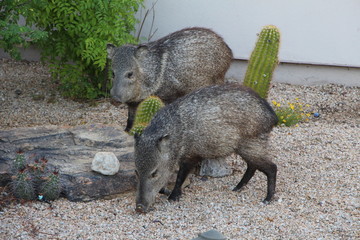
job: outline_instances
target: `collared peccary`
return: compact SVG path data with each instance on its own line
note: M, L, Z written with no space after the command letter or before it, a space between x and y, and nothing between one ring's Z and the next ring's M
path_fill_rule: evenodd
M147 212L155 200L155 196L168 182L170 175L178 164L179 168L175 185L169 197L170 200L178 200L181 195L181 187L189 172L203 159L224 157L234 153L239 154L247 164L247 170L239 183L233 190L239 190L251 179L257 169L267 175L267 195L264 201L269 202L274 195L275 189L277 167L269 158L267 151L269 134L278 120L276 115L269 104L250 88L235 84L224 84L205 87L187 95L164 107L155 115L148 127L144 129L142 135L135 137L135 160L138 182L136 200L136 210L140 212Z
M107 45L108 56L112 61L112 67L114 79L111 94L114 99L128 105L128 119L125 131L129 131L133 123L136 108L141 101L151 95L155 95L159 97L167 104L184 95L204 86L223 83L225 74L229 67L232 59L232 52L222 38L214 32L208 29L202 28L188 28L173 33L158 40L144 45L128 45L117 47L110 44Z

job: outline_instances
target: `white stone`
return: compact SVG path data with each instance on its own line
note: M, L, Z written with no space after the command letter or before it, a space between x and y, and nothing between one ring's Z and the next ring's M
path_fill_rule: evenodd
M97 153L96 153L94 158L92 162L91 169L104 175L112 175L116 174L119 170L120 169L120 165L119 161L113 152L99 152Z

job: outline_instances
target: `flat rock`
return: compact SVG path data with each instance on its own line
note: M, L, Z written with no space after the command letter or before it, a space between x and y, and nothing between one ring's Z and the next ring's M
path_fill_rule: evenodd
M136 178L134 173L133 144L133 138L123 131L114 126L95 124L72 127L46 126L23 128L17 128L0 132L0 186L6 185L10 180L10 172L11 162L15 157L16 153L20 148L28 158L36 158L45 157L48 161L48 165L58 169L61 175L61 179L63 186L63 195L71 201L88 201L107 197L131 190L134 190L136 186ZM91 164L94 157L97 152L113 152L119 160L121 167L117 174L110 176L106 176L91 170Z

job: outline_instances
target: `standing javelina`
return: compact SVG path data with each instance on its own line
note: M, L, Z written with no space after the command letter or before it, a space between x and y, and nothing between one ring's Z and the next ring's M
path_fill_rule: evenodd
M232 59L232 53L230 49L220 36L208 29L202 28L189 28L175 32L156 41L143 45L128 45L117 47L110 44L107 45L108 56L112 61L112 67L114 79L111 94L114 99L128 105L128 119L125 131L129 131L133 123L136 108L141 101L151 95L155 95L159 97L166 103L170 103L176 99L201 87L210 85L223 83L225 74L229 67Z
M148 127L144 129L142 135L135 137L135 160L138 183L136 201L136 212L147 212L155 200L156 195L168 182L170 176L177 164L180 166L177 176L175 186L170 195L168 200L178 200L181 195L181 187L189 172L204 158L215 158L224 157L234 153L238 154L247 162L247 170L239 183L233 190L240 190L252 177L257 169L266 174L268 183L267 188L267 195L264 201L269 202L274 194L275 190L277 167L269 158L267 151L269 133L278 120L276 115L268 103L249 88L235 84L222 84L203 88L187 95L161 109L154 117Z

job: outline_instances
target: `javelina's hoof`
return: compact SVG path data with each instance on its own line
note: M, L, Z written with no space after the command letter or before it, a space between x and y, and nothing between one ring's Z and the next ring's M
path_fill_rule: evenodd
M238 191L242 190L242 186L241 188L236 187L231 190L233 191Z
M172 192L168 198L168 200L173 201L179 201L181 196L181 193L176 193Z

